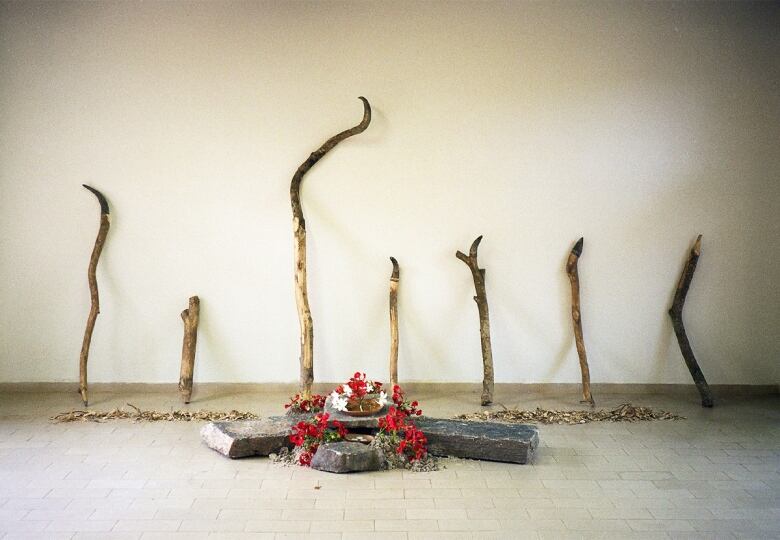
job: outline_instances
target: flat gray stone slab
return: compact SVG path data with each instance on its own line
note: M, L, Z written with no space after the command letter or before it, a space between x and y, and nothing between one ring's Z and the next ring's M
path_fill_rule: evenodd
M539 442L538 431L535 426L522 424L507 424L488 422L468 422L464 421L421 417L414 420L415 424L427 436L429 453L436 456L444 456L524 464L531 460Z
M238 458L252 456L264 456L278 452L282 447L292 447L289 438L291 431L291 426L297 421L288 417L271 417L258 420L222 422L212 422L205 425L201 430L201 438L206 445L218 452L230 458Z
M341 441L321 445L312 459L311 468L322 471L337 473L372 471L381 469L383 464L383 455L379 449L361 443Z
M370 416L357 417L349 415L332 407L330 397L328 397L325 406L325 410L329 415L329 421L337 420L342 423L348 428L378 429L378 420L386 415L390 406L387 404L376 413Z

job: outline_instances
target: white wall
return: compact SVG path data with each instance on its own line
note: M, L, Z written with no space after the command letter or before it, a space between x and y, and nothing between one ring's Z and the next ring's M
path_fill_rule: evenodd
M306 176L303 197L309 232L310 293L315 325L315 379L339 381L358 368L385 379L388 347L387 290L391 254L402 264L400 369L402 381L480 381L481 373L477 316L470 273L453 254L483 233L480 261L486 267L497 382L575 382L580 379L569 314L570 293L562 265L573 242L584 234L585 250L580 265L585 336L595 382L690 383L666 313L681 268L696 233L703 233L703 252L684 313L693 346L709 382L763 384L778 381L780 130L778 7L770 4L514 3L208 3L10 2L0 7L0 381L74 381L89 302L86 269L99 221L98 201L80 185L87 182L105 192L112 206L112 226L98 272L102 301L90 358L91 382L175 382L178 378L182 311L190 294L199 294L203 305L195 380L250 382L298 380L298 324L294 305L289 180L297 167L324 139L358 122L362 111L357 95L367 95L375 109L368 132L342 143Z

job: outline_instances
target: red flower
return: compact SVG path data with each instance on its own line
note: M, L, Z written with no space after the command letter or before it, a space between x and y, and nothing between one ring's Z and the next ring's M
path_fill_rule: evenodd
M313 454L307 451L305 451L300 454L299 459L299 464L305 466L310 466L313 455Z
M315 417L305 421L300 421L292 427L292 432L289 438L292 443L303 450L299 457L299 463L304 466L309 465L320 444L343 438L349 433L344 425L336 421L332 422L332 429L329 428L329 414L325 413L318 413Z
M296 412L306 413L319 411L324 408L326 397L321 395L315 394L311 396L311 399L302 399L299 393L292 397L290 402L284 405L284 409L291 409Z
M348 431L344 425L344 424L336 420L337 421L333 421L333 427L335 427L336 428L338 433L341 438L345 438L348 433Z
M415 461L423 458L427 453L427 437L415 426L409 417L416 416L422 416L418 401L406 402L403 390L397 385L393 385L393 398L394 406L390 407L387 415L379 420L379 426L380 430L392 433L395 441L402 432L402 436L397 445L395 451L400 455L406 456L409 461Z

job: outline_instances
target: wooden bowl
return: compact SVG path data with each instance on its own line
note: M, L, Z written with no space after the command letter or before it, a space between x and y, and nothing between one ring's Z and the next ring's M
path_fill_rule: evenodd
M348 403L347 410L343 412L349 416L358 417L372 416L381 410L382 406L375 399L363 400L363 408L361 409L356 408L358 403Z

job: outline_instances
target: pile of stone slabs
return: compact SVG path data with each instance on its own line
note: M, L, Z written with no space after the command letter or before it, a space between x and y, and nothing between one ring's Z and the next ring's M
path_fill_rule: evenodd
M530 462L539 443L538 429L532 425L485 422L469 422L456 420L421 417L415 419L416 426L427 436L429 453L433 455L524 464ZM201 435L203 442L216 451L230 458L239 458L251 456L265 456L277 452L284 447L291 448L289 437L293 427L302 417L288 416L276 416L259 420L209 423L202 428ZM366 427L352 424L347 427Z

